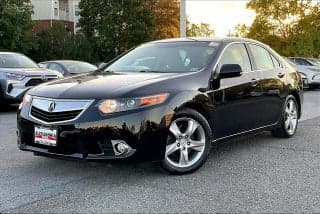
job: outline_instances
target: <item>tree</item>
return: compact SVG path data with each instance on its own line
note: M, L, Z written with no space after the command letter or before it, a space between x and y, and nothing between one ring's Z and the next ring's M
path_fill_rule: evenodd
M214 36L214 30L210 28L210 25L206 23L200 22L202 23L198 24L190 23L188 20L187 22L187 36L192 37L207 37Z
M32 31L32 26L33 28L31 17L33 11L29 0L1 0L0 3L0 50L16 51L26 53L32 49L37 48L37 41L35 36Z
M319 55L319 30L320 25L319 4L315 4L310 0L250 0L246 7L253 10L256 12L256 17L251 26L239 25L236 28L236 35L252 38L268 44L280 53L284 55L317 56Z
M87 0L82 0L79 5L80 9L80 19L79 24L83 32L89 39L95 43L95 49L98 55L101 60L108 60L125 51L139 44L152 40L155 23L155 18L152 12L146 6L147 0L101 0L97 1Z
M155 18L155 29L153 39L162 39L179 37L180 15L180 6L179 1L175 0L152 0L147 2L151 5L150 6L151 10L154 12Z
M39 48L31 53L35 60L40 61L59 59L68 59L81 60L93 62L96 62L96 57L94 53L93 48L91 44L82 34L78 34L74 35L68 32L63 24L59 23L53 23L52 29L51 27L43 31L38 34L39 42Z

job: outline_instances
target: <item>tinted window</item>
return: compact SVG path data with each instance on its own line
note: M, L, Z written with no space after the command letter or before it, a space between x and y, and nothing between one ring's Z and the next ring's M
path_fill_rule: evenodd
M219 67L220 67L225 64L237 64L241 66L243 72L251 71L252 70L251 67L250 59L249 58L248 53L244 44L233 44L226 48L226 49L222 56L220 61L219 63Z
M93 71L97 69L97 66L95 66L89 63L77 61L64 61L60 63L66 68L66 70L71 74L78 74L85 73Z
M299 58L295 58L294 60L297 65L300 65L311 66L313 65L306 60Z
M49 65L49 69L57 71L63 74L64 74L64 72L63 68L59 65L55 63L50 63Z
M38 65L33 61L27 57L21 54L0 54L0 68L38 68Z
M220 43L194 42L179 42L171 43L164 43L146 44L134 49L116 61L105 70L108 70L118 72L176 72L180 73L189 72L194 72L199 71L205 67L209 62L215 53Z
M271 57L270 53L265 49L260 46L256 45L253 45L251 44L249 45L257 68L259 70L270 69L274 68L274 65L272 60Z

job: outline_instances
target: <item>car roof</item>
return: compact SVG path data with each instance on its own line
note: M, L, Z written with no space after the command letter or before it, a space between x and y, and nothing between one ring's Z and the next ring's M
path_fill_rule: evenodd
M249 42L261 44L266 45L256 40L246 38L230 37L186 37L184 38L177 38L160 40L149 42L150 43L158 43L183 42L222 42L226 43L235 42Z
M23 55L23 54L16 52L0 52L0 54L13 55L18 54L19 55Z
M83 61L71 60L51 60L49 61L39 62L39 64L44 63L63 63L72 62L77 63L81 62L82 63L86 63L91 64L91 63Z

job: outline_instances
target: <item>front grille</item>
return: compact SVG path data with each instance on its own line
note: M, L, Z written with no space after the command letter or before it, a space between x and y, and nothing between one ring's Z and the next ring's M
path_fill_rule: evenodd
M45 80L41 79L31 79L27 82L25 86L28 87L32 86L36 86L43 83L53 80L57 79L55 78L49 78Z
M77 110L58 112L50 112L44 111L40 109L33 106L32 105L31 111L32 112L30 112L32 116L42 121L49 123L64 121L72 120L76 118L82 111L83 110Z

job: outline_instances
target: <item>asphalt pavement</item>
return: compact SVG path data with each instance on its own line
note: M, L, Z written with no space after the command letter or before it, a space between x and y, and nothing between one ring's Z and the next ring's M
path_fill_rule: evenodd
M280 139L274 138L267 132L252 136L237 138L213 151L205 165L199 170L193 174L181 176L173 176L161 171L157 164L147 163L94 163L90 162L58 160L33 156L32 153L22 152L17 149L15 131L16 127L15 112L17 107L4 108L0 114L0 212L25 213L96 213L123 212L127 213L140 212L265 212L320 212L320 105L320 91L305 92L304 115L299 125L297 135L291 139Z

